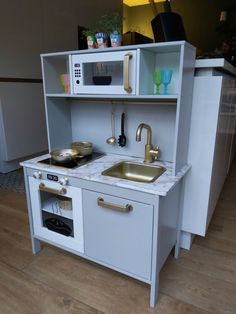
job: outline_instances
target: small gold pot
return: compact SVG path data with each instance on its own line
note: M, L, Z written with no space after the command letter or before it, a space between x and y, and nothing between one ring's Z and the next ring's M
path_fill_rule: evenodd
M78 156L78 151L74 149L58 149L60 150L55 150L50 153L53 160L54 160L59 163L68 163L74 161L75 161Z
M73 142L71 145L71 147L72 149L77 151L80 157L81 156L87 156L92 154L93 148L93 144L90 142L82 141L78 141L80 142Z

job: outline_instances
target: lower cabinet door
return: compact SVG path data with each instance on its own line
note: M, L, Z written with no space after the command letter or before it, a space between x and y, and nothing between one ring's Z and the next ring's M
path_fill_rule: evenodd
M83 205L85 254L88 256L112 266L122 271L127 272L132 276L133 275L149 280L151 273L152 234L153 228L153 206L117 197L86 190L83 190Z

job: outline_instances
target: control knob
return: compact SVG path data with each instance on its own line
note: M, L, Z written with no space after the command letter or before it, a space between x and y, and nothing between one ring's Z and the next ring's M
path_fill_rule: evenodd
M67 177L63 177L65 178L60 178L58 182L59 182L59 184L63 186L68 185L69 180L68 179Z
M42 177L42 173L39 171L35 171L33 174L33 178L37 179L41 179Z

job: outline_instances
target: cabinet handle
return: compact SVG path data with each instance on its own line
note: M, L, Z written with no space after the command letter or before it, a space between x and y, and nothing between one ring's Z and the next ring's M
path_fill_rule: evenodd
M122 212L128 212L132 211L133 207L131 206L133 205L127 204L124 206L122 206L110 203L105 202L103 198L99 197L97 199L97 205L102 207L105 208L114 210Z
M123 79L124 85L124 90L128 92L129 93L133 92L132 91L132 88L129 83L129 63L130 65L129 61L132 57L132 54L131 53L127 53L126 55L125 53L124 60L124 75Z
M67 193L67 190L65 188L57 189L50 188L46 186L45 185L44 183L40 183L39 186L39 190L47 192L58 195L63 195Z

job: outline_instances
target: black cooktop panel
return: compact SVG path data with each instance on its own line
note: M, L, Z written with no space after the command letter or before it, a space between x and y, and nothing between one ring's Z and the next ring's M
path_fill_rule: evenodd
M90 162L103 156L105 155L102 153L97 153L95 152L90 155L86 156L85 156L81 158L77 158L76 161L64 163L59 163L54 160L51 158L47 158L43 160L39 161L39 163L43 163L45 164L57 166L71 169L76 168L80 166L82 166Z

